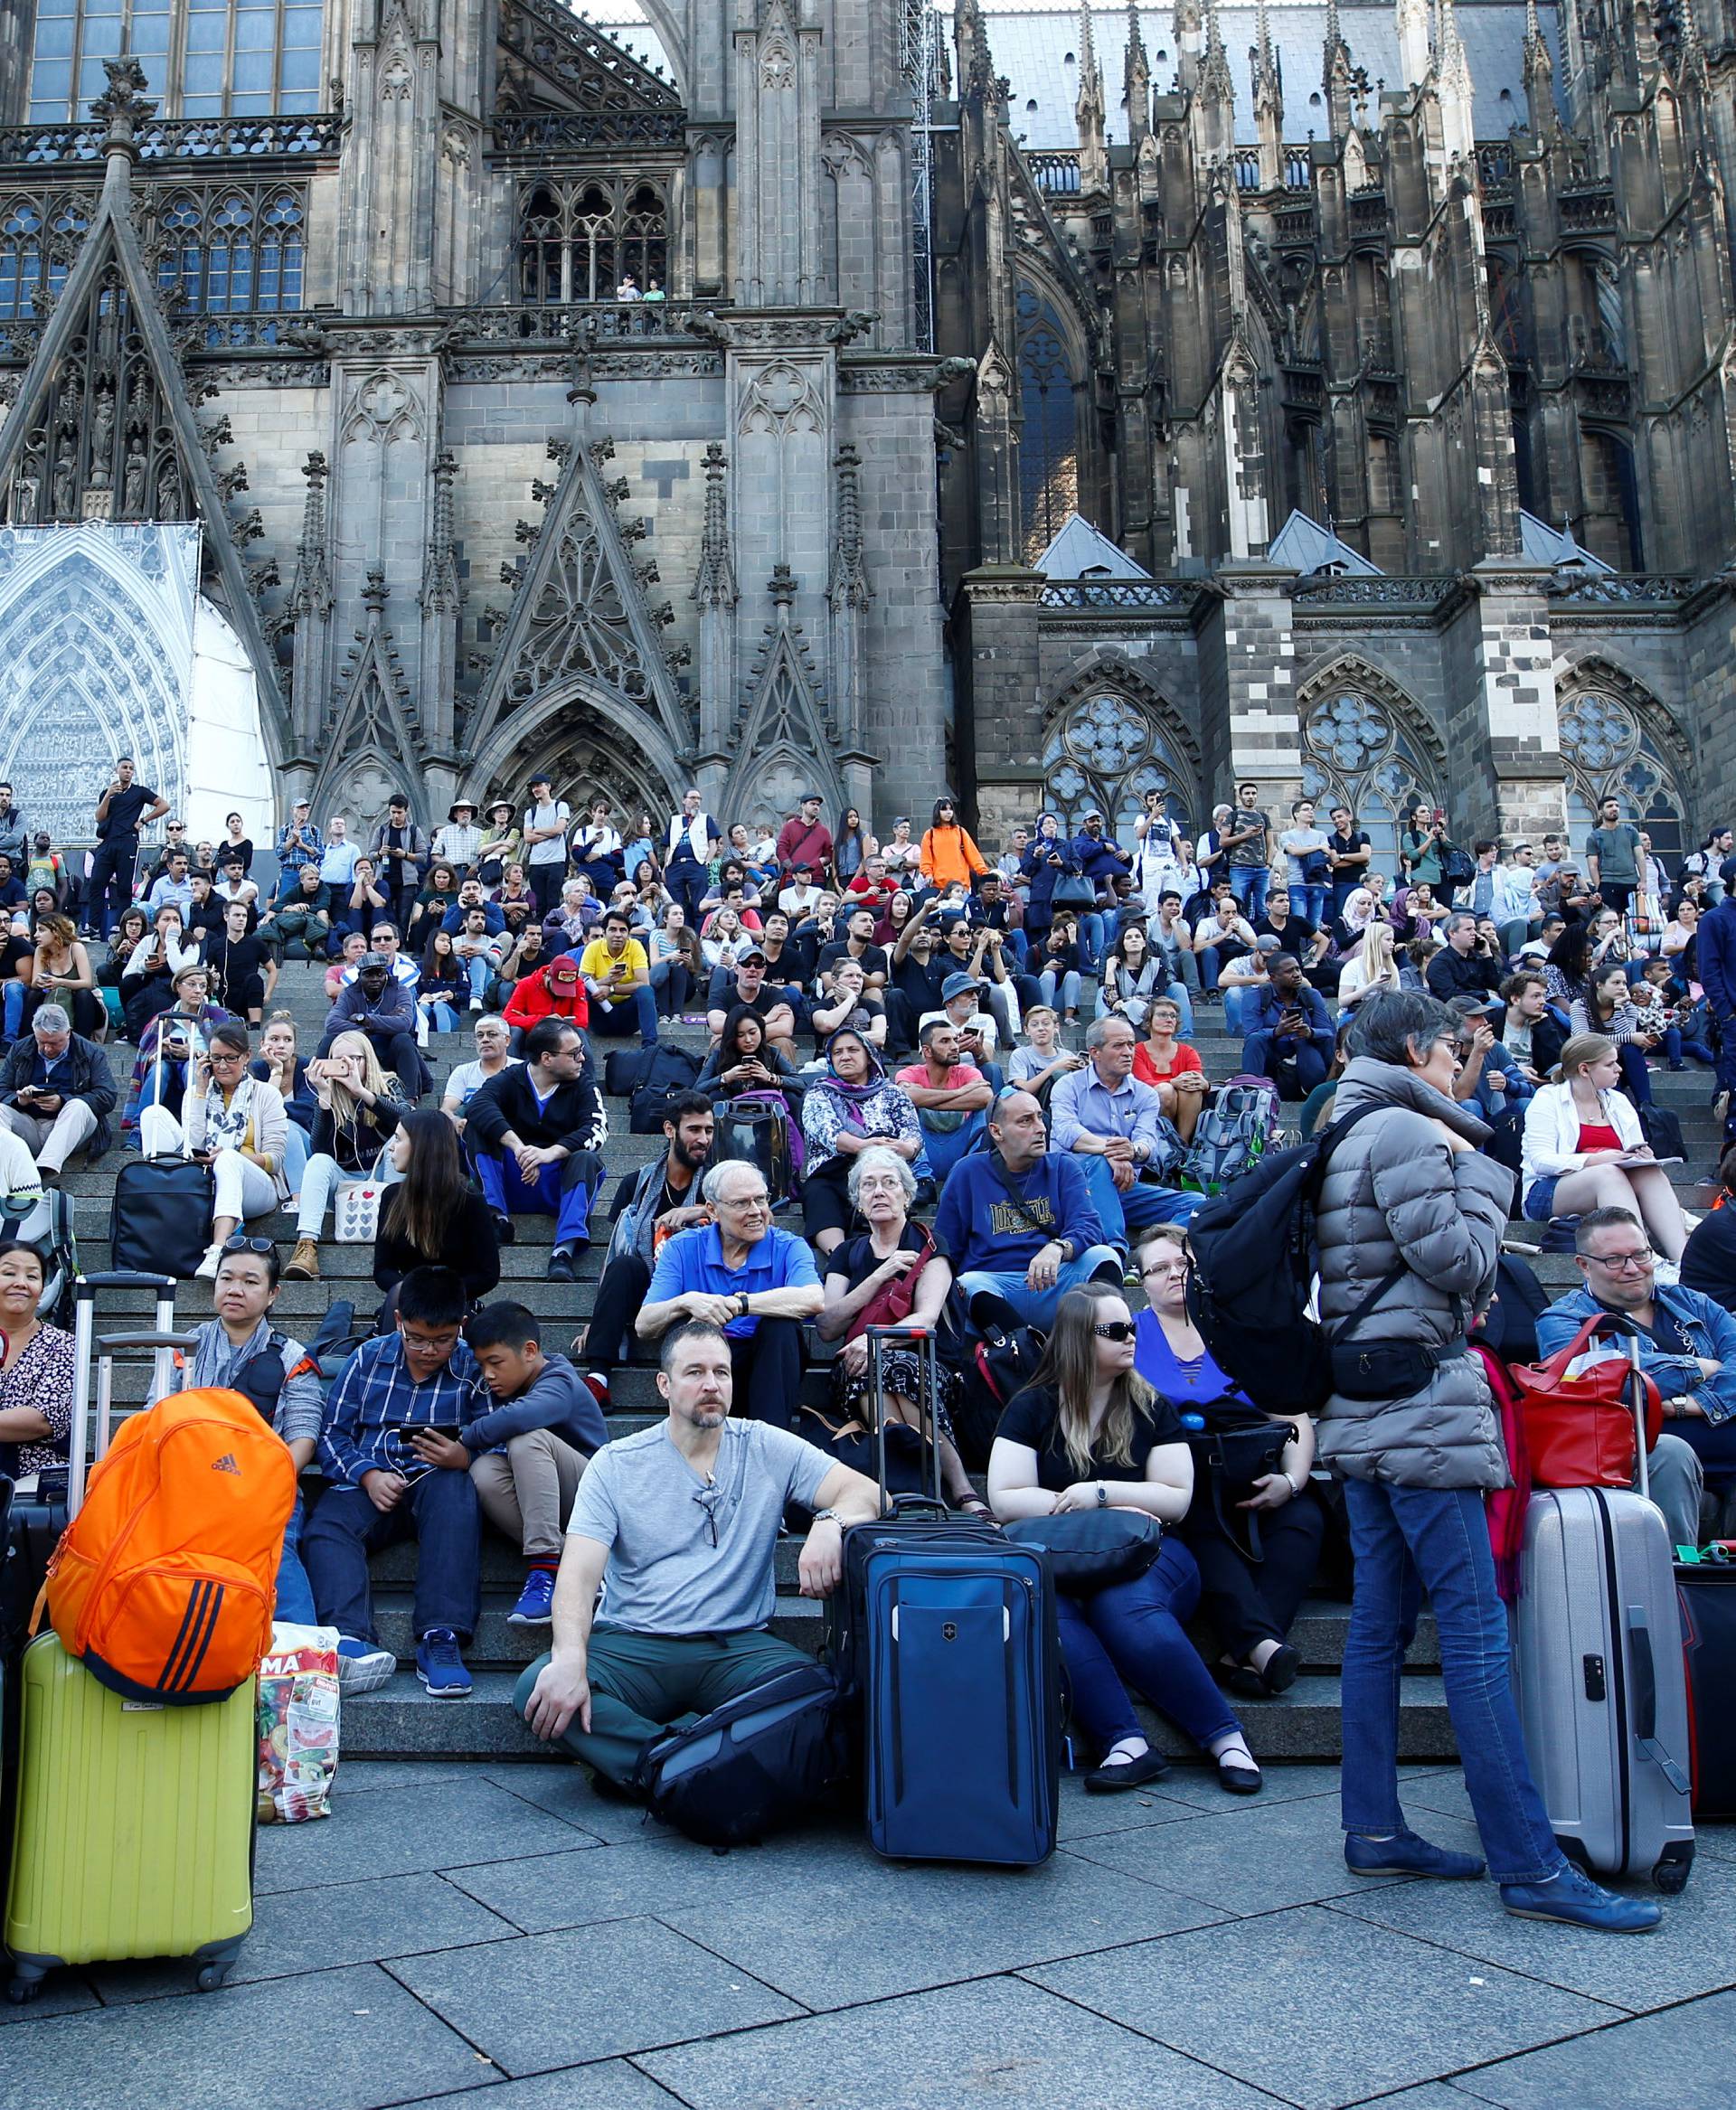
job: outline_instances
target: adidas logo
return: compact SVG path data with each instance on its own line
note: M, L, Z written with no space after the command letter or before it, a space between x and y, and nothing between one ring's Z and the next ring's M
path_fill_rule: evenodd
M226 1454L212 1464L210 1469L215 1471L241 1476L241 1469L232 1454Z

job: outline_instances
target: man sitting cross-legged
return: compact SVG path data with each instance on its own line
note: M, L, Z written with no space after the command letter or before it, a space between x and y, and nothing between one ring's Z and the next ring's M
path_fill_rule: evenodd
M603 1173L599 1156L608 1120L593 1079L585 1075L585 1041L580 1029L559 1018L545 1018L531 1029L524 1042L524 1059L484 1083L468 1105L467 1132L485 1196L496 1217L502 1243L512 1242L514 1214L553 1214L556 1238L546 1271L549 1280L573 1281L577 1253L589 1243L590 1201Z
M794 1645L767 1632L775 1608L774 1552L786 1503L794 1500L816 1512L798 1563L802 1595L824 1598L841 1580L843 1528L877 1516L880 1498L873 1483L786 1430L730 1416L734 1383L729 1343L716 1326L693 1320L665 1334L657 1384L669 1413L659 1426L609 1444L590 1462L575 1499L554 1595L552 1650L520 1677L514 1702L534 1734L564 1747L620 1789L631 1789L645 1748L681 1717L707 1713L806 1659Z
M464 1431L463 1445L474 1460L469 1469L485 1516L521 1549L530 1571L507 1624L529 1625L547 1624L566 1519L588 1460L609 1438L596 1396L564 1355L543 1353L538 1320L522 1303L502 1300L480 1306L466 1323L465 1336L495 1404Z
M335 1381L326 1407L318 1458L330 1485L305 1529L301 1549L322 1625L338 1629L339 1684L348 1692L365 1692L388 1681L395 1666L374 1629L368 1554L409 1535L419 1540L413 1611L418 1674L432 1698L468 1697L473 1687L459 1648L474 1633L479 1613L479 1517L469 1451L459 1438L490 1404L475 1361L460 1336L466 1305L462 1278L447 1269L420 1267L403 1276L394 1332L361 1343Z

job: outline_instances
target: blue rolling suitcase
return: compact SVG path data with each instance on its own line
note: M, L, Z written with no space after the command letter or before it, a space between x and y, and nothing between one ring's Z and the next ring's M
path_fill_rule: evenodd
M931 1443L932 1493L897 1496L888 1515L844 1534L843 1583L832 1598L832 1648L842 1680L859 1702L863 1733L866 1813L871 1844L889 1857L1024 1866L1045 1860L1056 1843L1061 1766L1061 1687L1055 1601L1043 1554L1009 1543L992 1528L955 1518L940 1493L938 1450ZM882 1345L918 1348L931 1427L936 1374L932 1339L895 1329L868 1333L869 1399L879 1408ZM884 1480L883 1418L878 1413L882 1484Z

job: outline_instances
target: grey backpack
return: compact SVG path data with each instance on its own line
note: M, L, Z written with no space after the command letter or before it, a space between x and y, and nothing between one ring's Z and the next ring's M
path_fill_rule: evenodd
M1212 1104L1202 1112L1193 1139L1179 1172L1182 1186L1207 1193L1217 1193L1256 1163L1268 1145L1276 1126L1279 1102L1277 1089L1269 1079L1241 1075L1218 1088Z

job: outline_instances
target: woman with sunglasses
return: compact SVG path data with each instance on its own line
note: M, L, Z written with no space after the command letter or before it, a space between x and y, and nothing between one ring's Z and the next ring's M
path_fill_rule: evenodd
M1111 1285L1092 1281L1062 1295L1044 1353L1030 1385L1008 1401L988 1461L988 1495L1000 1521L1116 1506L1142 1510L1170 1528L1185 1515L1194 1491L1193 1464L1177 1410L1135 1371L1136 1331L1121 1292ZM1200 1602L1200 1572L1187 1546L1166 1528L1156 1561L1142 1575L1082 1597L1058 1593L1061 1650L1074 1714L1100 1752L1099 1765L1084 1779L1088 1791L1104 1793L1146 1785L1168 1772L1167 1763L1139 1729L1127 1683L1212 1754L1224 1791L1252 1794L1263 1785L1242 1729L1184 1629Z
M1135 1367L1157 1393L1184 1414L1199 1414L1207 1430L1288 1427L1290 1434L1272 1469L1242 1485L1222 1485L1217 1501L1196 1472L1194 1499L1179 1528L1200 1568L1203 1602L1221 1643L1222 1672L1232 1691L1252 1697L1278 1695L1296 1681L1300 1658L1287 1638L1316 1568L1326 1519L1309 1482L1316 1438L1309 1416L1263 1414L1219 1367L1187 1311L1188 1242L1181 1225L1158 1225L1144 1234L1136 1255L1149 1308L1137 1321Z
M139 1118L141 1149L146 1156L181 1152L184 1143L193 1156L212 1166L213 1190L211 1242L195 1275L208 1279L216 1277L224 1243L244 1218L267 1216L290 1197L285 1171L288 1117L283 1099L276 1086L250 1073L250 1042L245 1024L229 1019L211 1029L206 1054L195 1058L179 1120L163 1106L146 1106Z

